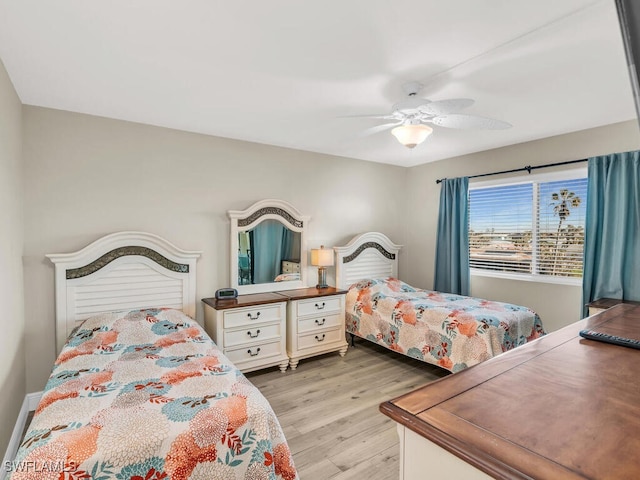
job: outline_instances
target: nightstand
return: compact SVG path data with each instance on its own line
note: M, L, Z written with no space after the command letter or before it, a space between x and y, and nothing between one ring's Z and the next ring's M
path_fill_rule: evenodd
M287 336L286 347L291 369L295 370L300 359L306 358L333 351L339 351L340 355L344 356L348 348L345 336L345 297L346 291L331 287L320 289L314 287L277 292L288 299L287 312Z
M608 298L601 298L591 302L587 304L588 310L588 315L591 316L601 312L621 303L625 303L634 304L638 305L640 302L624 300Z
M286 350L286 310L287 298L276 293L244 294L235 299L223 300L204 298L205 330L227 357L243 372L247 372L276 365L284 372L289 362Z

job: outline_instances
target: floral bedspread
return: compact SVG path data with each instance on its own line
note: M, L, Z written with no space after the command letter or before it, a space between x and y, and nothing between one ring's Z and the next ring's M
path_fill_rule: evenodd
M196 322L177 310L153 309L101 315L86 320L70 338L58 357L34 417L12 465L12 479L134 479L138 480L183 479L298 479L290 451L279 423L267 400L221 352Z
M541 336L545 334L541 320L536 313L526 307L457 295L417 289L392 277L384 279L373 279L363 280L350 287L346 301L346 328L349 332L411 357L439 366L453 372L472 366Z

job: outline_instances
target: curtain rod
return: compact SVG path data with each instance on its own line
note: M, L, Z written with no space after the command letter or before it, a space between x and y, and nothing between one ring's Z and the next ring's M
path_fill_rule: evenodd
M588 161L588 159L583 159L561 162L541 165L535 166L527 166L520 168L495 172L473 175L468 177L469 179L474 178L503 174L517 172L522 171L526 171L530 174L532 170L538 169L558 166L579 163ZM436 181L437 185L447 178L443 178L441 179L437 179Z

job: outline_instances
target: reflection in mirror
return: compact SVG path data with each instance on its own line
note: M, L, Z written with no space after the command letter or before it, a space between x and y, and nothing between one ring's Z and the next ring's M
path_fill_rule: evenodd
M241 294L269 292L306 287L306 249L305 230L309 217L301 214L293 206L282 200L264 200L256 203L245 210L228 212L231 223L231 250L230 254L231 266L231 286Z
M238 277L240 285L245 285L296 280L300 280L300 264L301 234L291 230L277 220L268 219L260 223L250 230L238 233Z

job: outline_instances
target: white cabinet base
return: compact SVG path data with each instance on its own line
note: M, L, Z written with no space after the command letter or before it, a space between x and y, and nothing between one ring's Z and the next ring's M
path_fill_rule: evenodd
M423 480L427 478L447 479L454 480L460 479L471 480L481 480L492 479L488 475L439 446L402 425L397 424L400 441L400 480Z

